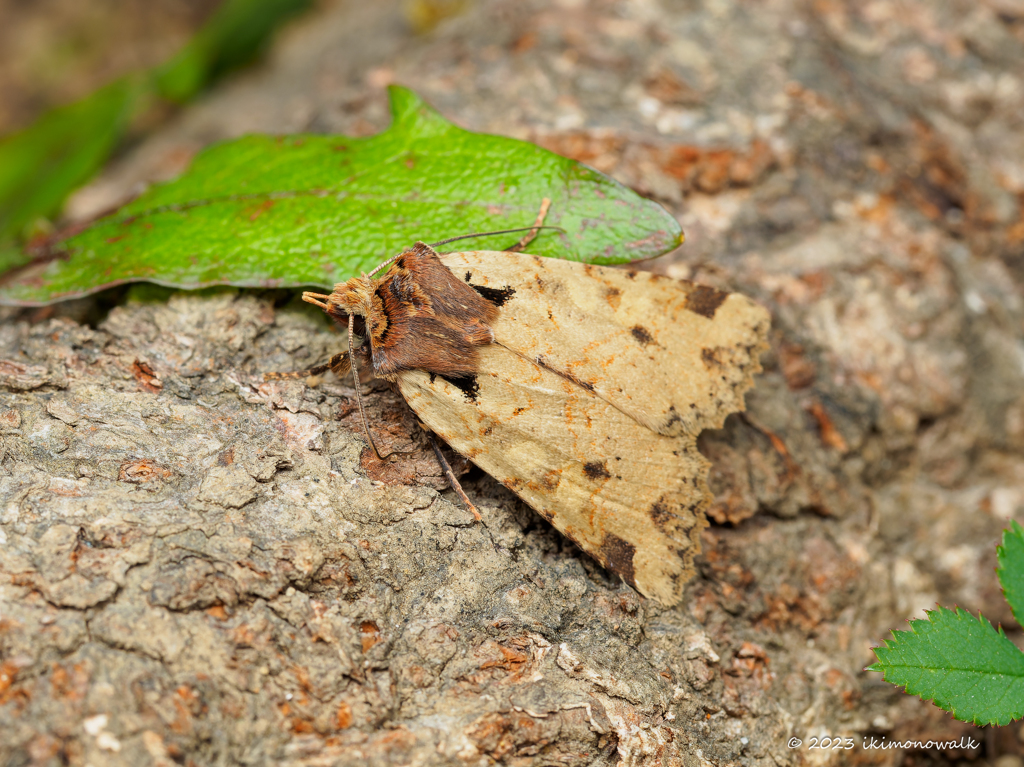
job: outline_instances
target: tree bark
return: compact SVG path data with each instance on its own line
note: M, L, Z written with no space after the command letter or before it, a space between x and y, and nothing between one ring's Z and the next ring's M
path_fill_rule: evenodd
M679 608L663 608L620 584L487 475L470 469L462 481L484 517L478 524L454 497L402 400L380 383L366 383L375 435L412 455L383 465L367 455L348 381L262 383L261 373L305 368L342 349L345 337L285 292L127 290L109 311L94 299L43 310L0 309L0 760L3 764L550 765L899 764L907 750L873 751L863 741L974 737L989 758L1021 749L1014 727L982 734L866 672L874 645L937 602L980 611L1021 640L993 573L996 542L1009 516L1024 522L1023 132L1019 77L1024 16L1011 2L949 7L909 0L885 20L851 4L668 2L478 3L424 37L409 33L394 3L324 7L290 29L266 64L215 91L119 161L73 201L72 212L93 210L181 167L180 158L210 141L247 131L372 133L385 125L384 81L402 82L466 127L526 138L594 165L666 205L684 223L689 243L650 268L750 295L773 311L772 347L744 414L700 438L716 496L696 578ZM916 755L942 764L982 753L946 750ZM828 737L853 738L850 751L810 747Z

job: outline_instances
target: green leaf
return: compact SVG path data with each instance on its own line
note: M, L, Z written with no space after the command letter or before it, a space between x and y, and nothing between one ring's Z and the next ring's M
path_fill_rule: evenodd
M43 253L48 258L13 275L0 287L0 303L35 305L89 293L116 284L144 279L172 287L193 288L217 284L278 287L307 285L325 288L369 269L417 240L434 241L472 232L491 231L533 224L544 196L553 200L546 223L564 228L565 234L545 232L529 247L530 252L598 263L619 263L654 257L675 247L682 240L679 225L665 210L594 170L523 141L465 131L444 120L408 89L391 88L393 123L385 132L368 138L311 135L251 136L209 148L198 156L189 171L176 181L153 188L115 214L99 220ZM519 237L506 235L471 240L468 249L506 248Z
M56 214L67 194L91 177L106 160L132 114L141 92L138 78L123 78L72 104L49 111L29 128L0 140L0 240L18 235L37 218Z
M1011 521L1011 529L1004 531L1002 544L997 549L998 560L999 564L998 575L1006 599L1018 624L1024 626L1024 528L1015 521Z
M155 82L161 95L173 101L184 102L193 96L208 82L230 70L247 63L260 53L276 28L285 20L307 9L311 4L311 0L226 0L204 26L177 55L154 71Z
M910 631L893 631L891 640L874 649L878 661L867 669L882 672L886 681L904 687L907 693L932 701L959 720L980 725L996 724L1003 725L1024 716L1024 654L1006 637L1001 628L997 631L988 620L958 609L954 612L940 606L925 619L910 621Z
M0 140L0 242L21 236L39 219L56 215L68 194L89 179L104 164L121 139L131 120L153 102L154 92L180 102L192 96L210 80L256 56L280 21L307 8L311 0L227 0L197 35L166 65L119 79L75 103L50 110L25 130ZM0 255L0 270L18 261L5 254Z

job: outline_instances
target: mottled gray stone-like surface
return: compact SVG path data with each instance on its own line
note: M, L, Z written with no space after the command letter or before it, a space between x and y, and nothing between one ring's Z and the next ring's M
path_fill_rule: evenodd
M465 485L484 515L478 525L448 489L399 397L366 380L375 432L410 457L383 466L365 454L349 381L262 383L259 373L312 365L344 346L344 337L282 292L126 293L109 312L92 300L44 311L0 309L0 763L15 765L487 765L659 765L902 764L905 752L865 750L864 737L901 740L973 736L987 752L912 752L915 765L1020 753L1023 732L1013 726L982 734L866 673L872 646L937 602L981 611L1021 641L994 574L996 542L1009 517L1024 522L1024 7L1018 0L833 2L704 0L480 1L424 36L413 35L395 2L326 4L285 32L266 63L211 92L117 162L71 202L71 213L83 216L183 167L208 142L250 131L370 133L386 125L385 83L402 82L465 127L527 138L590 163L665 204L687 229L688 245L650 268L751 295L773 311L772 346L745 415L702 437L716 499L697 578L682 605L666 610L620 585L485 474L465 474ZM853 737L851 751L811 751L810 737Z

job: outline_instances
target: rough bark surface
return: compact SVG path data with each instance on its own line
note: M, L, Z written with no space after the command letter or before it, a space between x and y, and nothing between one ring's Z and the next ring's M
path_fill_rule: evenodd
M773 311L773 344L745 415L702 437L716 499L697 578L679 609L664 609L618 584L490 478L471 471L465 485L484 515L479 525L445 487L399 398L378 385L371 398L376 433L417 452L386 467L366 457L348 382L262 384L258 374L315 364L344 345L344 337L282 294L224 291L163 296L131 290L108 312L94 300L0 317L0 763L15 765L651 764L724 765L946 763L982 755L1015 766L1024 732L1013 726L981 734L861 670L874 659L869 648L937 602L981 611L1020 639L993 572L998 534L1011 516L1024 523L1024 6L1017 0L828 2L704 0L509 2L478 2L423 37L412 36L393 2L327 5L287 31L267 64L220 88L118 162L71 204L80 215L104 207L146 182L176 174L198 147L248 131L372 132L386 123L383 83L408 84L462 126L530 139L594 165L664 203L684 223L689 244L652 268L751 295ZM954 739L963 733L985 744L976 751L874 751L862 739ZM850 751L810 750L814 737L854 737Z

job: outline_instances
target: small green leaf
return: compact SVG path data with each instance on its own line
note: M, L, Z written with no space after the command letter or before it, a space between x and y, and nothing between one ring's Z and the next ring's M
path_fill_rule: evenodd
M0 140L0 240L21 234L36 218L56 214L68 193L90 178L105 161L131 116L141 92L138 78L121 78L79 101L50 111L28 128Z
M209 148L198 156L189 171L176 181L153 188L115 214L99 220L50 249L45 260L19 271L0 286L0 303L33 305L90 293L111 285L142 279L185 289L217 284L254 287L315 285L325 288L369 269L418 240L433 241L468 233L532 225L545 196L553 200L546 223L564 228L565 234L545 232L529 247L530 252L598 263L620 263L657 256L680 244L680 226L665 210L595 170L522 141L463 130L444 120L408 89L391 88L393 123L385 132L368 138L308 135L278 137L251 136ZM515 241L518 235L473 239L464 249L503 248Z
M1003 542L997 549L998 560L999 564L998 575L1006 599L1018 624L1024 626L1024 528L1015 521L1011 521L1011 529L1004 531Z
M1006 637L1001 628L997 631L988 620L958 609L954 612L940 606L925 619L910 621L910 631L893 631L891 640L874 649L878 661L867 669L882 672L886 681L904 687L907 693L932 701L959 720L980 725L994 724L1003 725L1024 716L1024 654Z

